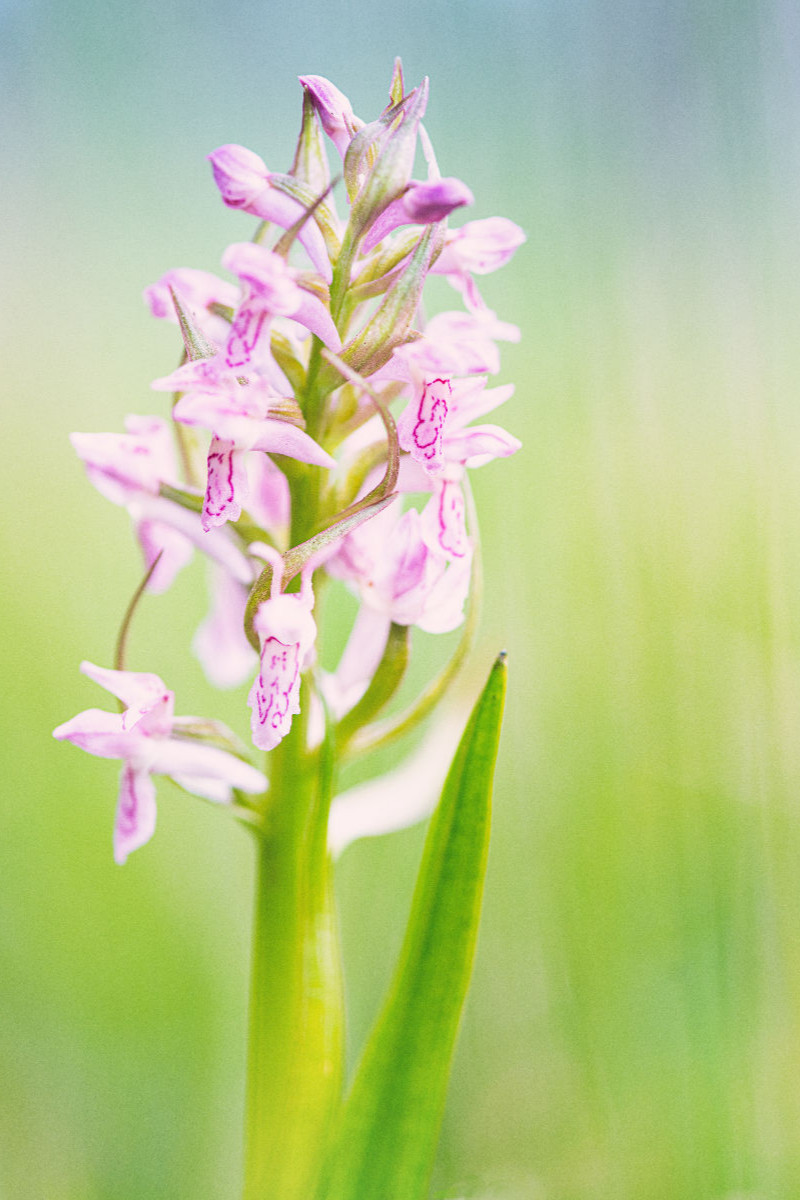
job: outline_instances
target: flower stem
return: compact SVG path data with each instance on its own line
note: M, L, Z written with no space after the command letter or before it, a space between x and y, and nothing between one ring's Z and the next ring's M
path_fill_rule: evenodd
M315 753L306 752L306 720L296 717L290 734L271 754L269 807L260 841L253 955L249 1043L244 1200L307 1200L341 1090L343 1042L343 1009L341 974L327 841L327 824L331 785L331 761L327 742ZM310 699L307 684L301 710L307 713Z

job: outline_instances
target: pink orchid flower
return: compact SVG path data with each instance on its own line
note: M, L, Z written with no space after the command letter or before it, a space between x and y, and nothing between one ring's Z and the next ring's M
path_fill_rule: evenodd
M114 835L114 858L123 864L130 853L152 838L156 821L154 774L167 775L188 791L218 803L231 803L234 788L251 793L263 792L268 784L262 772L221 748L202 743L180 732L189 731L198 719L174 717L174 695L157 675L105 669L83 661L81 671L125 703L127 709L121 714L95 709L87 710L53 730L55 738L67 740L96 756L123 759Z
M299 274L277 254L263 246L248 242L231 244L225 252L222 261L225 268L238 276L243 285L243 295L235 316L225 350L225 360L228 366L244 369L251 365L258 342L269 352L269 322L273 316L291 317L321 339L328 348L337 353L341 350L341 340L327 308L321 300L298 284Z
M314 598L311 586L311 570L304 571L301 592L288 594L280 591L284 563L279 554L266 545L260 548L274 568L271 598L259 604L253 623L261 644L260 667L247 699L251 710L251 726L253 741L258 748L267 751L274 749L290 730L293 716L300 712L300 693L301 673L313 659L317 631L313 615Z
M196 324L208 340L218 348L225 344L230 332L230 322L224 317L209 311L209 307L214 304L235 310L240 298L236 285L209 272L190 268L176 268L167 272L158 280L144 290L143 297L153 316L177 325L178 318L170 289L176 291L187 310L191 312Z
M220 147L208 155L216 183L225 204L288 229L305 215L305 206L273 185L270 173L259 156L245 147L235 144L228 144ZM332 270L322 234L312 215L304 223L298 236L314 267L328 283L332 278Z
M326 563L327 572L343 579L353 587L363 604L380 619L368 633L364 624L360 626L360 639L363 645L378 646L383 635L383 644L390 623L415 625L427 632L447 632L456 629L463 619L463 608L469 586L469 561L454 565L425 540L420 513L413 508L402 514L393 506L349 534ZM453 568L465 566L465 571Z
M154 381L152 386L158 390L180 391L184 393L173 409L174 420L185 424L210 429L212 436L207 463L207 482L202 517L203 530L208 531L230 520L237 521L250 494L245 456L248 451L262 451L280 454L308 463L330 468L335 467L335 460L307 434L291 422L270 415L282 399L265 379L254 377L242 384L234 369L226 368L218 357L186 363L166 378Z
M398 487L404 491L430 490L434 493L422 513L422 526L426 543L449 559L464 559L470 555L471 545L466 526L466 504L462 486L465 470L481 466L499 457L509 457L521 447L521 441L494 424L470 425L471 421L504 403L513 393L513 385L485 390L486 378L423 381L397 422L400 446L409 451L409 458L403 460Z
M389 361L372 376L372 382L404 381L416 384L420 376L430 377L497 374L501 366L496 340L518 342L520 335L519 327L507 322L500 321L492 311L484 308L475 313L470 312L448 311L435 315L426 325L422 336L395 349Z

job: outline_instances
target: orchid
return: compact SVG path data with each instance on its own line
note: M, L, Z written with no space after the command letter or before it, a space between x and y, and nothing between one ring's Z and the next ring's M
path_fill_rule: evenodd
M96 756L123 759L114 835L114 858L123 864L130 853L151 839L156 825L155 788L151 778L153 774L167 775L188 791L219 803L232 803L234 789L252 793L263 792L268 784L262 772L225 750L192 740L192 727L202 723L193 718L174 717L174 695L157 675L105 669L86 661L81 664L81 671L121 700L126 706L122 715L89 708L53 730L56 738L69 741Z
M520 332L485 306L473 279L507 263L525 237L510 220L481 217L451 231L447 223L480 200L458 177L442 175L425 125L429 81L407 91L398 59L384 111L365 124L340 89L321 75L302 75L303 121L289 172L270 172L257 152L231 142L210 152L212 176L225 205L261 220L250 241L233 241L220 256L225 277L184 267L170 269L143 291L151 315L178 327L180 363L163 367L151 388L171 396L171 418L128 416L123 433L73 433L73 445L97 491L129 513L147 568L121 623L112 669L83 663L81 670L122 702L120 714L91 708L58 726L54 734L96 756L123 760L113 847L119 864L152 838L156 819L154 775L166 775L185 790L223 805L255 835L258 858L244 1200L351 1200L423 1200L458 1021L469 979L486 855L490 793L505 678L504 656L498 658L446 774L455 736L435 737L426 750L336 798L343 766L396 743L438 708L469 650L477 619L478 523L469 492L468 471L518 451L517 437L481 419L511 397L512 386L486 387L500 369L499 342L517 340ZM404 953L381 1019L346 1099L342 1089L342 997L329 850L427 817L439 791ZM252 748L215 720L174 716L174 695L156 674L127 670L128 635L140 605L168 587L198 551L206 560L212 604L190 645L212 685L222 689L251 684L239 706ZM403 680L421 638L455 633L448 660L417 694ZM344 585L356 599L356 612L337 669L327 670L329 625L321 616ZM465 306L425 318L423 291L430 273L445 275ZM332 179L325 138L342 161L342 179ZM427 167L427 180L412 178L418 146ZM263 771L248 760L254 751L265 755ZM436 1085L429 1095L423 1072L434 1072ZM403 1115L396 1131L391 1104Z

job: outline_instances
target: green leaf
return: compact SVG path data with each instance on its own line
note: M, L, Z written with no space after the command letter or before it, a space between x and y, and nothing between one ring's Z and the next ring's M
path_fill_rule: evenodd
M423 1200L427 1197L457 1031L469 983L476 942L489 840L492 780L497 752L506 683L505 654L499 656L465 730L428 833L403 948L390 991L369 1041L341 1115L315 1200Z

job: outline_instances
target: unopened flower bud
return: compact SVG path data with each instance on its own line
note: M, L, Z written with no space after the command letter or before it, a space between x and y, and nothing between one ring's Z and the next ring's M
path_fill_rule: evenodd
M463 182L453 177L423 182L411 181L404 193L385 208L373 223L363 240L362 249L366 253L397 227L410 223L423 224L432 224L444 219L457 208L475 203L472 192Z
M233 208L251 210L269 183L269 173L263 160L256 154L243 146L235 144L227 144L210 153L207 157L211 164L215 181L225 204Z
M365 124L354 113L349 100L337 87L324 77L315 75L299 76L299 81L309 95L317 111L323 130L331 139L343 159L353 136Z

